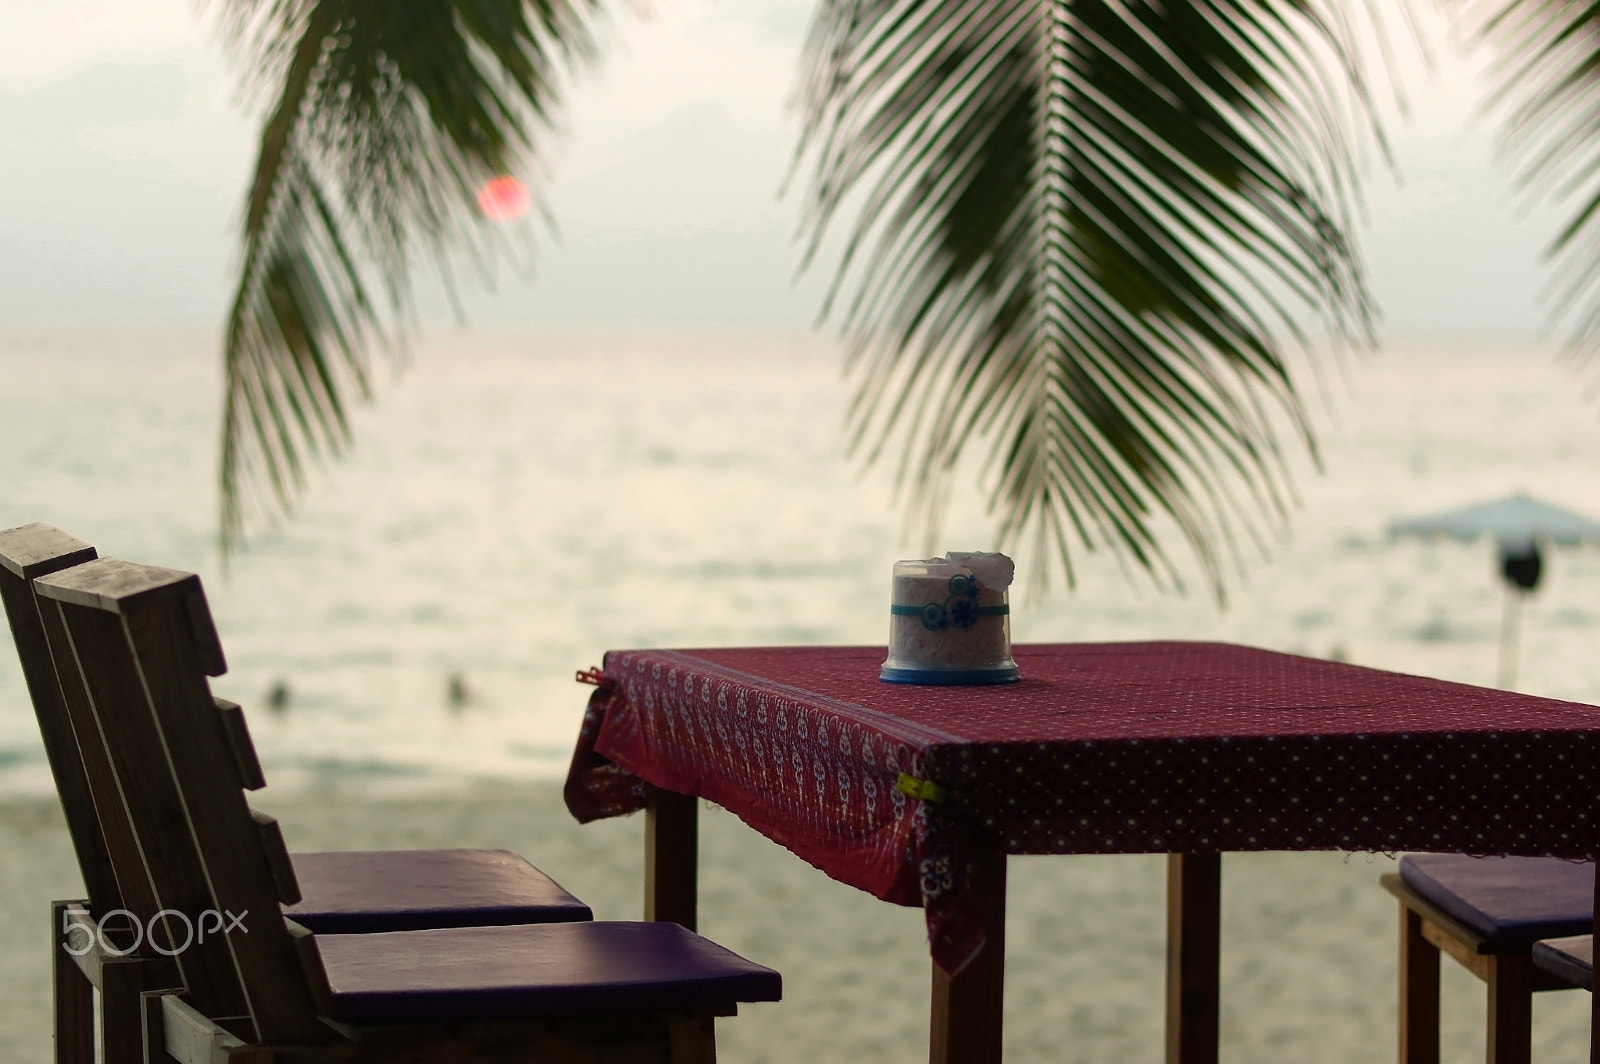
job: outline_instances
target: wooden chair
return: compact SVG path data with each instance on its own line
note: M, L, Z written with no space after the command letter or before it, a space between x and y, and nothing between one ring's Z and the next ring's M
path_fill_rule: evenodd
M1381 876L1380 883L1400 900L1399 985L1399 1058L1402 1064L1436 1064L1439 1060L1439 955L1447 953L1487 984L1487 1059L1490 1064L1526 1064L1530 1060L1532 993L1572 987L1570 983L1533 964L1534 944L1541 939L1570 935L1592 929L1595 866L1542 858L1518 857L1477 858L1456 854L1412 854L1401 858L1398 874Z
M145 994L146 1049L152 1060L172 1058L187 1064L391 1060L422 1064L482 1056L501 1061L714 1060L713 1017L735 1014L738 1002L778 1000L780 977L674 924L588 921L345 935L315 935L283 917L278 905L296 898L295 872L275 822L247 808L242 731L232 730L210 694L205 677L222 672L222 655L197 576L102 558L33 581L40 603L59 614L60 628L47 633L58 660L76 660L86 701L100 728L139 853L112 852L117 880L144 878L155 898L152 924L181 976L182 991ZM223 914L224 931L184 937L180 920L202 925L205 913Z
M63 1064L88 1064L94 1060L94 989L102 998L102 1061L142 1060L139 991L177 984L174 966L144 942L124 956L102 949L76 949L109 913L125 914L125 928L110 932L131 934L135 919L142 928L158 908L139 876L124 885L117 881L110 852L115 847L132 859L138 844L120 800L100 730L85 702L76 661L59 673L50 655L47 627L59 625L59 611L41 610L29 581L96 558L95 548L51 526L36 524L0 532L0 589L88 898L52 904L52 936L64 947L53 954L56 1058ZM510 850L459 850L296 854L292 860L303 897L287 909L303 926L324 933L362 933L445 927L593 919L591 909ZM218 700L218 712L241 755L240 770L249 787L261 783L239 706Z

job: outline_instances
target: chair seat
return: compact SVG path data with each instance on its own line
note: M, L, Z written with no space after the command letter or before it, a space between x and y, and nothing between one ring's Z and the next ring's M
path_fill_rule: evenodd
M1536 942L1532 948L1533 964L1575 986L1593 991L1593 936L1586 934Z
M1417 893L1490 943L1503 946L1528 946L1537 940L1575 935L1593 928L1594 865L1547 858L1513 856L1478 858L1457 854L1411 854L1400 858L1399 875Z
M316 934L365 934L426 929L593 920L590 908L520 856L505 849L444 849L438 850L349 851L296 853L291 858L303 899L297 904L283 907L284 914Z
M357 1025L734 1006L737 1002L777 1001L781 994L781 976L675 924L664 922L570 922L496 927L473 927L384 934L315 936L333 998L332 1018Z

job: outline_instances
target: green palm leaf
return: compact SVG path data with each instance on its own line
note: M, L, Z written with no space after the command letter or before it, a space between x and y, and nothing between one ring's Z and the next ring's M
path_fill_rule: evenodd
M224 337L226 389L220 479L224 554L239 543L253 491L265 510L287 510L304 479L302 453L338 453L349 441L347 410L351 397L368 395L372 344L394 347L409 317L409 281L414 249L420 243L448 275L447 254L464 251L482 267L492 261L497 238L473 212L475 191L491 176L537 166L541 138L549 132L563 74L594 55L595 0L225 0L224 27L257 92L270 102L244 216L240 274Z
M1222 596L1238 528L1260 543L1284 522L1292 496L1275 418L1309 448L1313 443L1281 350L1309 310L1340 338L1369 343L1373 310L1350 229L1358 162L1351 129L1375 132L1349 28L1335 5L1312 0L825 0L808 39L800 92L807 118L798 159L813 165L805 222L812 257L843 211L855 209L827 309L853 286L841 312L859 385L851 413L853 438L870 463L900 441L899 481L935 528L958 462L975 441L987 440L990 499L1003 545L1030 540L1040 582L1054 554L1072 583L1076 549L1107 547L1164 582L1182 586L1181 573L1161 544L1160 521L1176 522L1216 595Z
M1553 318L1570 330L1569 341L1574 353L1594 352L1600 345L1600 119L1600 3L1547 0L1497 0L1456 6L1466 9L1479 39L1499 49L1497 98L1510 115L1501 150L1515 162L1515 178L1531 199L1576 203L1576 208L1547 250L1561 280L1551 291Z

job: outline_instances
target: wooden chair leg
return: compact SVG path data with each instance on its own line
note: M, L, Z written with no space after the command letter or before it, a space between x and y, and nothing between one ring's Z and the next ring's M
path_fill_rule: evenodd
M715 1064L716 1059L714 1025L714 1017L706 1017L697 1019L677 1021L671 1025L669 1032L669 1044L670 1064Z
M134 957L106 961L101 969L100 1004L103 1064L143 1064L145 1055L144 1019L142 997L143 987L143 963Z
M1422 916L1402 902L1400 908L1398 1031L1400 1064L1440 1064L1440 951L1422 935Z
M930 1029L930 1064L1000 1064L1003 1034L1006 883L1006 854L981 852L974 856L973 888L987 940L980 953L953 979L933 965Z
M1221 854L1169 854L1168 859L1168 902L1166 1005L1166 1064L1218 1064Z
M1590 1064L1600 1064L1600 990L1591 989L1591 1027L1589 1057ZM1593 915L1594 921L1593 934L1596 941L1600 941L1600 874L1597 874L1595 881Z
M95 1003L92 984L62 945L63 918L68 909L87 909L87 902L52 902L52 940L54 947L52 958L54 1056L55 1064L94 1064Z
M645 840L645 920L674 922L692 931L697 929L697 889L698 811L696 798L647 785Z
M147 992L141 995L141 1006L143 1021L143 1035L146 1064L169 1061L171 1057L166 1053L162 998L166 996L165 992Z
M1488 1007L1487 1064L1531 1064L1531 1013L1533 968L1530 956L1520 955L1491 955L1488 959Z

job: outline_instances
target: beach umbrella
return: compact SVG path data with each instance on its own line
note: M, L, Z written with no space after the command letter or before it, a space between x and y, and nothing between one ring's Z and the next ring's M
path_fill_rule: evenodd
M1495 540L1506 591L1498 671L1500 687L1509 687L1514 679L1517 651L1517 633L1523 600L1538 584L1542 569L1540 545L1578 546L1586 542L1600 544L1600 522L1539 501L1523 494L1419 518L1391 521L1389 536L1446 537L1469 543L1489 536Z

